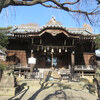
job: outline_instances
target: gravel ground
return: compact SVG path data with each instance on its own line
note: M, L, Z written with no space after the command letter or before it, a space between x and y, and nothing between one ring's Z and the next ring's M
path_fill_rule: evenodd
M86 90L77 89L78 84L80 84L80 83L68 83L68 84L65 82L66 83L68 87L67 87L62 88L62 87L58 85L61 82L56 82L54 85L54 82L50 83L45 83L41 85L39 85L39 82L35 82L31 81L32 82L27 82L27 86L29 87L25 87L27 88L23 90L19 93L15 95L17 96L12 97L9 97L5 96L7 97L0 96L0 100L97 100L96 96L95 96L92 94L91 94ZM69 89L69 85L72 86L72 84L74 84L75 86L74 88L76 88L74 89L70 88ZM77 87L76 85L75 84L77 84ZM62 83L64 83L63 81Z

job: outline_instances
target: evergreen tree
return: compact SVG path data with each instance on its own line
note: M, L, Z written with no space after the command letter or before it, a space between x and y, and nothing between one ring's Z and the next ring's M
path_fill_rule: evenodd
M0 49L4 49L3 50L7 47L8 42L9 44L8 37L6 34L10 31L7 30L9 30L13 27L8 27L6 28L0 28Z
M99 33L96 37L95 44L95 49L100 49L100 35Z

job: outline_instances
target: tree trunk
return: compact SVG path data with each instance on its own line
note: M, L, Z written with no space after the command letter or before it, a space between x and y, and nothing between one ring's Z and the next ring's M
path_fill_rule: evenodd
M13 0L0 0L0 14L2 10L2 9L8 6L9 6L12 1Z
M2 7L0 7L0 14L2 10Z
M2 10L2 9L4 6L4 4L5 0L0 0L0 14Z

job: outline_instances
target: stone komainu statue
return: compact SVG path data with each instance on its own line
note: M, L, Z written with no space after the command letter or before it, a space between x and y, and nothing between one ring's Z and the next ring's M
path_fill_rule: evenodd
M95 71L95 76L93 81L94 81L97 88L98 97L100 98L100 68L96 68Z
M100 84L100 68L96 68L95 71L95 77L98 82L99 86Z

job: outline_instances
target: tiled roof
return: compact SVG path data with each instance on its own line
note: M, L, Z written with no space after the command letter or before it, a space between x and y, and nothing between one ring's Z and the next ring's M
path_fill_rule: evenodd
M62 24L60 22L56 21L56 20L53 16L50 21L45 25L41 27L36 24L25 24L18 26L16 26L9 32L14 33L21 33L22 34L31 33L35 34L42 31L43 30L49 28L55 28L62 29L70 33L70 34L74 34L77 35L75 34L82 35L93 35L93 33L88 31L88 30L85 29L87 28L69 28L62 26Z
M83 35L81 34L86 35L92 35L92 33L88 31L84 28L70 28L69 27L68 32L74 34L78 34Z
M26 24L22 24L18 26L14 26L20 29L24 29L22 28L27 29L38 29L40 26L38 24L34 23L30 23Z

